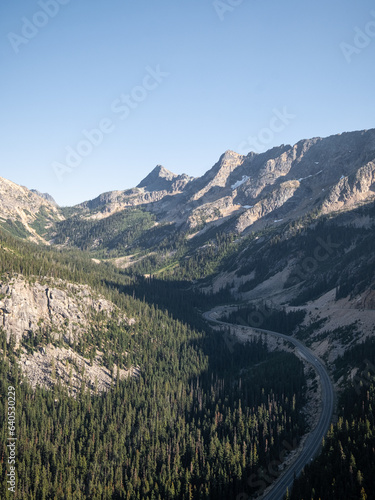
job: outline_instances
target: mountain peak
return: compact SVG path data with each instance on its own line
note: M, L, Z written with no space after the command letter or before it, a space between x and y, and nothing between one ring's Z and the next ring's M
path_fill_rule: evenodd
M157 165L137 186L139 188L144 188L149 191L157 191L167 189L170 187L170 183L178 176L171 172L161 165Z
M48 193L42 193L36 189L31 189L30 191L46 200L50 203L55 206L59 206L58 205L52 196Z
M151 192L156 191L167 191L173 193L180 191L192 178L184 174L179 175L175 174L167 169L161 165L157 165L138 185L137 188L143 188L147 191Z
M167 169L162 165L158 165L152 170L151 174L153 173L157 174L160 178L165 178L169 180L178 176L175 174Z

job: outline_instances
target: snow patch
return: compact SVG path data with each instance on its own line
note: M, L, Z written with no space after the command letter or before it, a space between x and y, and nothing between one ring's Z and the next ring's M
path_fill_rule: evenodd
M302 178L298 179L299 182L301 182L301 181L309 178L313 176L314 175L309 175L309 176Z
M320 171L315 174L311 174L306 177L298 179L298 182L300 182L304 180L317 175L323 172L321 171L323 170Z
M249 177L245 175L244 175L241 180L240 180L234 183L236 184L231 185L231 189L233 190L236 189L243 184L248 180L249 180Z

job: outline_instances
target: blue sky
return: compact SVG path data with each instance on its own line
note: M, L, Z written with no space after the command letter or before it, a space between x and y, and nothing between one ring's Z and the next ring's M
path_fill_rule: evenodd
M28 187L50 192L61 205L71 205L92 198L105 191L133 187L159 163L175 172L198 176L207 171L228 148L245 154L252 149L258 152L280 144L293 144L300 139L374 127L375 105L374 93L375 67L375 7L372 1L334 0L329 1L223 0L168 0L17 0L0 6L0 53L2 73L2 105L3 129L0 139L1 176Z

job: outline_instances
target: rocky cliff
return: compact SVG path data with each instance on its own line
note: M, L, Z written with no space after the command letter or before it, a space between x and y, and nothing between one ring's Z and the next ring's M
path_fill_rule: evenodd
M0 283L0 323L8 339L20 353L18 361L23 371L33 386L37 385L50 388L59 381L67 386L71 394L75 395L83 384L92 392L99 392L109 389L117 377L137 376L138 368L132 367L126 370L114 365L110 371L106 366L102 352L95 349L95 356L90 360L78 352L76 348L81 339L89 340L91 328L96 327L105 330L110 319L114 317L118 323L128 325L133 323L134 319L129 319L112 303L96 293L88 285L79 285L49 278L28 280L19 274ZM38 335L38 350L31 349L26 346Z
M35 333L41 328L50 330L53 337L57 339L62 336L62 340L69 343L76 341L87 332L93 318L96 314L100 313L108 319L116 309L112 303L94 292L89 286L69 283L61 280L46 279L39 278L35 281L27 280L21 276L13 276L6 282L0 280L0 324L7 334L8 339L12 337L17 347L22 340L22 336ZM122 321L127 321L127 317L122 317Z

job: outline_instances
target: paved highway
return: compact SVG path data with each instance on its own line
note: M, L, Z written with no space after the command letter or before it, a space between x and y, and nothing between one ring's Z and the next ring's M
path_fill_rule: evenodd
M294 479L294 475L298 477L305 465L309 463L319 450L322 440L329 428L333 412L334 398L334 393L332 384L329 376L323 364L315 356L309 348L295 338L279 333L263 329L247 327L250 330L260 332L287 340L297 347L302 355L313 367L316 371L320 380L322 391L322 409L319 421L315 427L309 434L305 441L304 446L297 458L274 483L272 489L264 496L264 500L282 500L286 493L288 487L290 492ZM204 319L228 327L238 326L242 328L247 328L240 325L234 325L218 320L212 316L214 312L210 311L203 314Z

